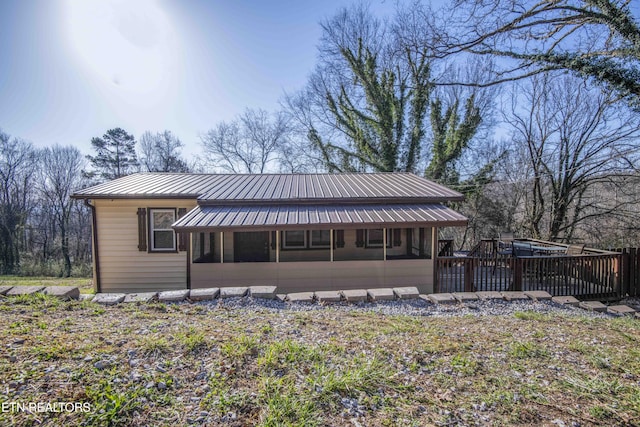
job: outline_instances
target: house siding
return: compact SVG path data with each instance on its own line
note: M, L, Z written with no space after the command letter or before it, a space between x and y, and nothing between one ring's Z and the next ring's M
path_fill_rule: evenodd
M297 291L336 290L363 288L406 286L415 286L423 293L433 293L433 260L425 259L411 260L368 261L302 262L258 263L192 264L191 269L191 288L201 288L227 286L242 286L265 285L277 286L279 294Z
M98 247L100 267L101 292L129 292L158 291L174 289L183 289L187 287L187 252L167 253L149 253L138 250L138 225L137 208L184 208L191 209L197 205L195 200L164 199L140 200L100 200L95 200L98 240Z

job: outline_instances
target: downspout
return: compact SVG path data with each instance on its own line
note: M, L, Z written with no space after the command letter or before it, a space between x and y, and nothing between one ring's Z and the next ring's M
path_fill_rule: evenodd
M97 217L95 207L90 201L90 199L84 199L84 204L90 208L92 213L92 239L94 260L96 276L95 279L96 293L101 293L100 264L98 248L98 240Z

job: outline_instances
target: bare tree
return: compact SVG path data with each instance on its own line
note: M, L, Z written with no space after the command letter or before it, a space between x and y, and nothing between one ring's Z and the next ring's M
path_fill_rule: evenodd
M18 138L13 138L0 130L0 273L5 274L17 273L20 263L20 252L25 244L25 228L29 214L34 202L33 183L36 169L37 156L31 144Z
M421 173L432 179L454 185L459 183L461 176L458 170L483 122L491 112L479 90L466 88L438 89L438 73L450 74L459 72L455 66L434 62L431 42L422 37L429 28L421 21L422 17L408 9L401 10L390 20L382 20L373 15L366 5L360 4L342 10L322 23L323 34L319 46L319 59L316 69L303 90L286 98L289 111L299 125L306 127L309 140L329 171L406 171ZM474 162L475 171L470 171L470 176L484 166Z
M524 199L524 226L533 237L571 241L584 222L591 218L611 216L624 209L632 200L626 199L612 203L609 194L600 194L598 198L588 197L595 188L603 189L625 181L620 178L634 175L629 171L637 169L639 158L637 141L640 136L640 117L625 106L616 103L616 97L612 92L588 88L584 82L566 75L556 76L546 74L532 79L530 83L518 85L514 90L511 111L504 118L512 128L514 145L523 149L518 152L524 155L519 167L520 179L526 183L528 189Z
M154 134L150 131L144 132L139 141L140 151L140 162L143 170L150 172L190 172L190 169L186 161L182 159L180 151L184 144L168 130Z
M438 55L445 56L464 52L501 58L501 68L489 84L510 81L553 70L569 70L585 78L594 80L640 107L640 84L638 78L640 66L640 28L637 17L632 13L630 0L454 0L447 15L441 18L441 37Z
M279 154L285 152L289 129L285 115L279 112L271 117L265 110L248 109L233 122L220 122L217 126L201 136L201 143L211 165L231 173L263 173L276 168L275 164L278 159Z
M42 151L41 174L39 181L39 186L41 197L44 203L51 211L56 229L60 234L60 246L63 262L63 277L70 277L72 265L69 241L72 212L75 204L80 202L69 198L73 191L78 189L82 181L82 172L85 163L82 155L77 148L70 146L63 147L55 144L52 148L46 148Z
M374 17L367 7L362 4L340 10L336 15L322 23L323 33L319 47L319 62L305 89L287 100L292 113L307 130L309 139L323 159L328 169L334 171L374 170L381 171L416 171L424 136L424 125L431 91L430 68L422 52L414 52L395 45L396 41L391 26Z

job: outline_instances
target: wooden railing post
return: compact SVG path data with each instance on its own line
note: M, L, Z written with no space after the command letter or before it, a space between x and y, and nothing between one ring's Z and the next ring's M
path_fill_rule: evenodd
M630 265L629 272L629 283L630 287L629 291L630 295L636 297L640 295L640 251L636 248L630 248L629 255L630 260L629 265Z
M628 293L630 294L630 257L627 248L623 248L621 253L619 257L619 266L620 286L620 295L618 296L623 296Z
M473 292L474 266L475 262L475 258L470 258L472 259L467 259L464 266L465 270L464 275L464 292Z
M442 261L439 257L435 257L434 268L434 275L433 273L434 281L434 293L439 293L440 283L440 274L439 274L441 270L440 268L440 264L443 260Z
M513 281L514 291L521 291L522 289L523 273L523 262L524 260L520 258L515 258L514 260L515 264Z

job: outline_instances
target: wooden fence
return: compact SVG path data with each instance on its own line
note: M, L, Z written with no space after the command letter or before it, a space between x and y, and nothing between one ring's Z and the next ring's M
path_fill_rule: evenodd
M563 255L520 257L502 257L491 249L492 245L486 243L477 249L481 256L453 257L439 257L436 263L437 275L436 292L489 291L511 291L544 290L553 295L572 295L582 299L616 299L624 292L623 279L625 271L622 262L623 255L619 253L591 253L574 256Z

